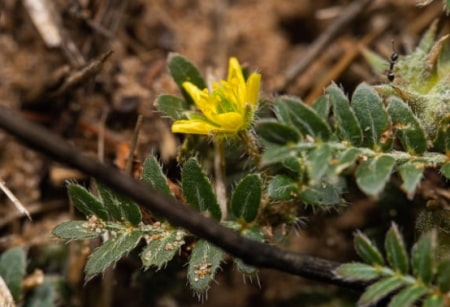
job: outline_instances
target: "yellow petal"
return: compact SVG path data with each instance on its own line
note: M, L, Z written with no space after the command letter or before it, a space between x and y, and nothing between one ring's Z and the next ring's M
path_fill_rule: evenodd
M246 102L249 103L254 107L258 104L260 85L261 75L257 73L252 73L254 74L251 74L247 81L247 83Z
M217 130L217 127L204 121L200 120L179 120L174 122L171 129L173 133L197 134L202 134L207 135L212 133L210 132Z
M190 82L183 82L183 87L193 99L196 105L199 109L205 116L210 117L211 115L212 114L217 113L216 103L213 102L215 101L211 101L211 97L208 92L208 89L201 90L196 86Z
M243 124L244 120L242 114L235 112L227 112L229 113L224 113L216 115L214 118L214 122L218 123L220 126L219 130L230 132L235 132L239 131Z
M245 84L245 80L243 75L241 67L237 59L238 58L232 57L229 60L228 76L227 80L231 83L233 79L237 79L237 82L240 84Z

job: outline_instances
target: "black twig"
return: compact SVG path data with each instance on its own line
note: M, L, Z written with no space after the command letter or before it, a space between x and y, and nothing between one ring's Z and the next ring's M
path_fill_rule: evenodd
M110 166L104 164L79 152L74 146L42 127L23 119L21 116L5 107L0 106L0 127L12 134L28 146L47 155L56 160L76 168L113 189L129 197L143 206L164 217L173 224L186 229L192 233L211 242L219 247L249 264L259 267L269 268L315 280L359 290L363 288L362 284L343 281L337 278L333 272L339 263L302 254L286 251L279 248L254 241L243 237L213 220L205 217L189 207L182 204L173 198L169 197L158 192L147 185L129 176Z

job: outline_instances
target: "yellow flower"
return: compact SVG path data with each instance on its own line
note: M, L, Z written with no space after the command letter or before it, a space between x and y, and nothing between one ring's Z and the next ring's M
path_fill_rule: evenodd
M261 75L257 73L252 73L246 81L242 72L241 66L236 58L232 57L229 61L228 76L227 81L213 82L211 93L207 88L200 89L190 82L184 82L183 86L192 98L201 113L195 112L190 112L187 114L188 120L178 120L173 123L172 128L172 132L176 133L197 134L214 135L219 134L228 135L232 135L248 128L252 122L254 112L258 104L260 83Z

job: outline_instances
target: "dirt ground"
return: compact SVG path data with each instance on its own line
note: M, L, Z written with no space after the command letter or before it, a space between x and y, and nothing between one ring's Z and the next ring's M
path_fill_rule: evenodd
M135 157L137 165L150 153L156 153L166 165L169 175L178 171L174 158L181 139L170 133L170 123L155 112L154 100L161 93L180 95L166 68L166 58L170 52L178 52L196 64L207 77L224 76L228 56L235 56L252 71L256 70L262 74L262 95L266 100L280 93L297 95L310 104L333 79L350 93L359 82L377 83L386 82L386 76L374 73L360 54L366 47L388 58L393 51L392 40L398 53L404 54L414 47L424 30L437 18L444 33L449 31L449 24L442 11L442 4L439 0L425 8L418 8L413 0L375 0L316 53L306 68L287 85L287 77L295 63L299 62L322 33L331 27L354 1L306 0L295 1L287 0L156 0L150 1L86 0L29 1L0 0L0 103L15 109L28 119L46 126L76 145L80 150L123 168L129 149L129 143L138 114L145 116ZM36 268L58 281L65 280L59 299L61 306L140 306L330 306L353 305L354 293L264 269L251 283L226 264L208 294L208 299L202 304L186 285L182 259L171 264L162 272L141 272L135 254L119 262L114 270L85 284L82 271L88 251L96 246L97 242L63 244L52 238L50 232L57 224L72 218L75 214L68 202L64 185L66 180L89 181L83 174L56 163L16 142L13 137L0 130L0 177L31 213L33 221L20 216L6 196L0 194L0 251L19 245L27 248L30 273ZM310 220L306 229L293 234L285 247L329 259L345 261L353 257L351 235L355 229L376 224L385 213L370 200L356 197L348 208L337 214L321 215ZM106 134L99 153L98 138L103 127ZM109 51L113 51L102 63L101 57Z

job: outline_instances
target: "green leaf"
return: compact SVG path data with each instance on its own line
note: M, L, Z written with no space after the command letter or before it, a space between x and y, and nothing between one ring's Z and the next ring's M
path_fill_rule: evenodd
M383 155L376 156L376 157L363 162L356 170L356 181L360 189L365 193L369 195L376 196L383 190L387 182L390 178L391 173L396 162L394 158L388 155Z
M101 219L105 221L108 220L108 213L104 205L93 195L89 191L83 187L77 184L72 184L72 183L67 186L69 197L74 206L82 213L86 216L90 216L94 215Z
M384 278L380 280L369 286L360 298L357 306L364 306L373 305L383 298L401 287L405 286L407 283L405 280L397 276L390 277Z
M167 182L166 176L164 174L160 165L154 156L150 154L145 161L143 166L142 177L142 181L152 186L156 190L170 196L174 196L171 191Z
M450 179L450 162L446 162L448 163L443 164L440 169L441 174L447 178L448 179Z
M289 158L297 158L299 149L297 147L285 146L268 146L263 153L261 161L261 163L263 166L281 162Z
M443 296L438 294L436 294L426 298L423 303L422 307L443 307L447 306L446 304Z
M86 264L85 270L87 278L89 278L97 274L102 272L111 265L118 261L122 256L129 252L136 247L140 240L142 236L141 232L137 230L134 230L129 233L127 232L121 233L105 242L99 247L90 255Z
M365 262L371 265L384 265L384 261L383 257L381 253L378 249L362 232L358 231L354 237L354 246L357 253L363 260Z
M420 155L424 153L427 148L426 135L418 120L413 113L408 105L398 98L392 95L388 100L389 104L387 110L391 118L396 135L403 147L407 152L413 155Z
M153 235L147 245L144 249L141 254L141 259L144 267L147 268L153 266L157 267L159 269L164 267L175 255L183 244L185 243L184 238L186 235L185 231L178 229L171 229L160 234Z
M351 144L357 146L361 144L363 135L361 128L354 112L350 107L349 100L343 92L337 85L333 83L326 89L326 93L327 93L333 107L333 113L335 118L336 124L336 128L338 135L341 140L347 141Z
M422 235L418 242L414 246L412 250L412 255L411 259L412 263L412 268L414 276L421 279L425 284L429 284L432 280L434 275L435 265L435 261L437 245L437 234L435 230L433 230L423 235Z
M320 145L315 149L308 154L305 162L311 184L313 185L317 183L322 177L328 169L331 158L331 151L330 146L326 143Z
M307 186L303 186L302 190L300 194L302 200L307 204L321 206L329 206L338 205L341 201L341 194L342 188L339 182L338 184L328 182L324 179L314 184Z
M361 83L355 90L352 97L352 106L358 120L363 133L363 139L362 146L370 148L376 151L380 150L382 151L386 151L390 149L392 145L392 137L386 137L387 133L386 132L390 130L391 123L380 97L372 87L365 83Z
M81 221L77 220L73 221L64 222L58 225L53 229L52 234L61 239L70 240L76 240L96 237L102 235L106 230L104 227L104 222L98 220L98 223L95 223L87 221Z
M342 279L349 281L365 281L367 282L382 276L381 271L370 265L362 263L347 263L341 265L335 270L335 274L336 274Z
M233 213L237 218L241 217L247 222L252 222L256 218L261 200L262 192L262 182L260 176L256 174L249 174L244 178L240 181L233 192L231 200L231 209Z
M324 95L322 95L315 101L312 107L320 117L322 117L325 121L327 120L330 113L330 103L328 98Z
M272 143L277 144L283 145L289 143L295 143L299 141L301 137L298 131L290 126L271 120L260 120L256 125L256 130L257 134L267 141Z
M295 174L299 176L300 176L303 174L304 170L304 168L300 162L300 159L296 157L290 157L282 161L282 165Z
M411 160L401 165L397 168L401 177L403 181L401 188L409 195L413 195L422 178L425 166L425 162L418 160Z
M388 232L385 239L385 248L388 262L392 268L399 272L403 274L407 274L409 269L409 261L408 256L402 236L399 231L395 223L393 223Z
M278 118L282 121L289 125L293 125L296 129L304 135L309 135L315 139L328 140L331 134L330 128L323 118L318 115L313 108L310 107L297 98L293 97L282 96L275 99L275 111Z
M435 140L434 141L434 146L436 150L445 154L448 156L450 155L450 116L446 116L448 117L443 118L439 124L438 132Z
M163 95L158 96L156 100L156 106L159 111L173 120L177 120L186 119L185 112L189 110L187 103L182 99L176 96L165 94L161 94Z
M191 287L198 294L206 292L209 288L209 284L214 278L216 272L219 267L224 255L223 251L217 247L204 240L200 240L196 242L189 260L188 273L188 280Z
M43 283L37 287L33 289L27 298L24 307L51 307L56 306L55 301L55 291L54 286L49 278L45 277Z
M16 247L6 250L0 257L0 275L8 287L15 302L19 302L21 294L22 284L22 280L25 274L26 266L26 258L24 250L20 247Z
M439 264L437 271L437 283L441 292L445 293L449 291L450 291L450 259L446 259Z
M407 287L394 296L390 302L389 307L401 307L414 306L414 303L427 293L429 289L423 286L413 285L408 287Z
M100 184L98 184L98 189L104 204L106 208L114 219L119 222L124 220L129 221L132 225L137 225L141 222L142 218L141 212L139 207L133 201L126 197L111 190Z
M194 104L192 99L182 86L183 82L189 81L195 85L201 90L207 87L205 82L197 68L187 59L181 55L174 53L170 53L168 60L168 67L171 74L174 80L180 89L187 102L190 104Z
M274 200L287 200L292 199L298 196L299 190L298 184L295 180L290 177L283 175L278 175L270 180L268 187L268 193L270 197Z
M183 166L182 175L182 182L183 194L187 203L195 209L201 212L208 211L216 220L220 220L221 216L221 211L216 197L214 194L213 189L209 180L198 163L194 158L190 158Z
M361 150L353 147L348 149L344 151L339 152L337 159L332 166L332 170L333 170L335 174L339 174L343 172L346 169L350 167L355 164L361 153Z

